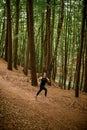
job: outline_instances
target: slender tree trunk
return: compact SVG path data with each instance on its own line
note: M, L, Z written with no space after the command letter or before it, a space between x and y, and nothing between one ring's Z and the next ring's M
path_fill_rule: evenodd
M41 25L41 53L40 66L40 72L42 72L44 64L43 65L44 58L44 54L43 56L44 52L44 48L43 50L44 46L44 21L43 23L44 19L44 13L42 12L41 16L42 20Z
M66 84L67 72L67 58L68 48L67 37L67 33L68 35L70 34L66 32L68 31L67 22L64 22L66 23L65 26L65 30L66 34L65 35L65 59L64 63L65 61L64 66L64 89L66 89Z
M28 75L29 62L29 55L30 49L29 44L30 46L29 38L27 42L26 55L25 63L24 70L24 74L27 75ZM28 4L27 7L27 23L28 35L28 39L29 37L29 25L30 21L29 12Z
M3 59L4 55L4 49L5 49L3 45L3 43L5 36L5 18L4 20L1 27L3 27L1 29L2 33L0 39L0 55ZM2 15L2 19L5 15L6 11L5 12L5 8L4 6L4 11Z
M10 4L10 0L6 0L7 8L7 26L8 30L7 28L8 33L7 31L8 39L7 37L8 41L8 69L11 70L12 70L12 35L11 22L11 15Z
M73 75L73 69L74 57L73 59L74 55L75 46L76 38L76 26L74 25L73 38L72 46L71 55L71 60L72 58L71 64L70 75L69 79L68 90L70 90L71 86L72 79ZM75 21L74 20L74 22L75 22Z
M64 72L64 89L66 89L66 85L67 73L67 53L68 49L67 46L67 42L65 38L65 59Z
M36 60L35 55L35 51L34 38L34 26L33 13L33 0L29 0L26 2L28 2L29 16L29 31L28 29L29 33L29 37L30 51L30 62L31 76L31 83L34 87L35 86L37 85L37 81L36 70L36 62L35 58Z
M8 61L8 25L7 23L6 33L5 46L5 60Z
M75 88L75 97L79 97L79 89L80 75L81 61L82 53L83 47L84 33L85 22L86 14L86 9L87 1L85 0L83 0L83 8L82 19L81 32L81 37L79 47L77 60L76 71L76 75Z
M85 28L86 27L85 31L86 29L85 34L85 40L84 41L86 45L86 49L85 62L85 69L84 80L84 84L83 91L86 92L87 92L87 18L85 22L86 24ZM86 9L86 17L87 15L87 8ZM87 6L87 2L86 5Z
M52 74L53 72L52 77L52 78L55 82L57 70L57 60L55 60L53 64Z
M54 54L51 59L50 66L48 72L49 70L50 74L53 68L53 64L56 59L57 55L58 46L61 32L62 28L63 21L64 17L64 0L61 0L61 12L58 24L57 35L58 33L56 40L56 44L54 52Z
M53 0L53 7L52 12L52 16L51 29L51 39L50 37L51 41L51 53L55 50L52 49L54 49L53 44L54 46L53 42L54 36L54 31L55 19L55 12L56 2L57 1ZM52 56L53 55L51 55L51 56Z
M84 75L84 65L85 67L84 62L84 57L85 49L83 48L82 57L82 61L81 70L81 74L80 78L81 76L80 81L80 91L81 91L83 87L83 83L84 79L83 81Z
M17 69L17 57L18 43L18 33L19 19L19 6L20 0L16 0L16 16L15 29L15 34L14 38L15 36L14 43L14 68Z
M55 12L56 2L57 1L53 0L53 7L52 12L52 16L51 29L51 58L52 56L52 52L54 52L54 43L53 45L54 39L53 41L54 37L54 32L55 18ZM57 68L56 61L57 63L56 59L53 63L53 68L52 72L51 76L52 74L52 78L55 82Z
M51 53L51 47L50 34L50 19L51 13L50 4L51 0L47 0L47 7L46 20L46 34L47 38L46 36L47 40L46 38L47 51L47 60L46 65L47 69L46 67L47 73L47 75L50 79L51 75L51 74L49 70L50 65ZM46 59L45 58L45 60L46 60Z

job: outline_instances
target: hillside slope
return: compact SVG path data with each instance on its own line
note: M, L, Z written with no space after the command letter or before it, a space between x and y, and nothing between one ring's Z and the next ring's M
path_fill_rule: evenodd
M44 91L39 95L37 100L35 100L35 95L39 87L32 87L30 84L30 78L25 76L24 75L20 66L18 70L8 71L6 62L2 60L0 60L0 130L87 130L87 96L85 93L81 93L79 98L75 98L74 95L74 91L70 90L71 91L65 90L61 90L60 88L56 88L53 86L47 86L48 90L48 95L46 100L44 96Z

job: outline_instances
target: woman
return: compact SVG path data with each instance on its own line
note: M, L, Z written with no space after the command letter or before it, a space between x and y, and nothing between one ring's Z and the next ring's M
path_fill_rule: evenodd
M42 90L45 90L45 98L47 95L47 90L45 86L46 83L51 81L46 77L46 72L42 73L44 74L38 79L41 80L40 87L40 88L36 95L36 100L37 98L37 97Z

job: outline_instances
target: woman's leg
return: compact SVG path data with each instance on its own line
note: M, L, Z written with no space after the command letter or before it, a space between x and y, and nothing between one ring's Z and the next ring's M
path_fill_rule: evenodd
M45 87L43 88L45 91L45 96L47 96L47 89Z
M42 90L41 86L39 90L36 95L37 97Z

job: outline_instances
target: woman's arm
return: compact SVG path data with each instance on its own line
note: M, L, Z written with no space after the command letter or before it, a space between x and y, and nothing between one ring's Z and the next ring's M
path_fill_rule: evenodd
M38 79L39 83L40 81L42 78L43 77L39 77Z
M51 81L48 77L47 79L48 85L52 86L51 85Z
M37 79L39 80L43 79L42 78L42 76Z
M47 76L47 81L50 82L49 78Z

